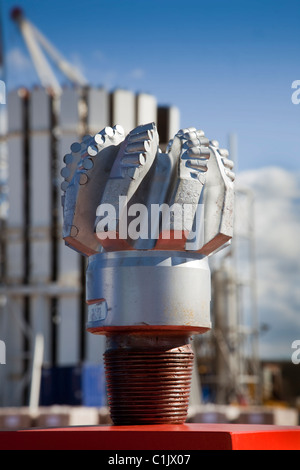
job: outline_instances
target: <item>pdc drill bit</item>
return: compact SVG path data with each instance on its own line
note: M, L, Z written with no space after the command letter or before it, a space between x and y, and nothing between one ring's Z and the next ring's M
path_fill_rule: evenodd
M88 258L86 277L86 299L88 306L87 331L97 335L105 335L107 347L104 356L108 398L112 420L116 424L183 423L187 415L194 357L190 342L191 335L203 333L211 328L210 315L210 274L207 257L230 241L233 234L233 208L234 180L233 165L226 150L219 148L217 141L208 139L202 131L192 127L179 130L163 152L159 149L159 137L155 122L136 127L126 137L120 126L106 128L95 136L85 136L82 142L72 144L70 153L65 156L66 165L63 169L62 197L64 221L63 234L66 244Z

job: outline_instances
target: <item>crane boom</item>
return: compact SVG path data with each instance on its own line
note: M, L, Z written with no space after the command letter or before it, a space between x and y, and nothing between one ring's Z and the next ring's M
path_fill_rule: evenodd
M87 80L83 76L75 67L68 63L50 42L38 29L38 28L25 18L21 9L19 8L13 8L11 15L12 18L18 25L27 47L42 85L43 87L52 89L54 93L59 95L61 92L61 87L43 52L42 48L46 51L63 74L73 83L80 86L84 86L88 84Z

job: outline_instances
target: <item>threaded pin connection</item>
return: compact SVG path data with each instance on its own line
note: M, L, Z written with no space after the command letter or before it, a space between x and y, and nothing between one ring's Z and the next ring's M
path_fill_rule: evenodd
M194 355L189 344L170 348L167 344L158 344L155 349L146 349L142 347L108 349L104 355L106 375L108 400L112 420L115 425L152 424L162 423L175 424L181 424L185 422L188 410Z

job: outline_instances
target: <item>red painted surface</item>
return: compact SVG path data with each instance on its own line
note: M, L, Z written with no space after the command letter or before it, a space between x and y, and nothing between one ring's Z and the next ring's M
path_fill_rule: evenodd
M0 431L0 450L44 449L87 450L192 450L300 450L300 427L284 427L261 425L227 424L202 424L191 423L180 425L153 425L131 426L92 426L22 430L16 431Z

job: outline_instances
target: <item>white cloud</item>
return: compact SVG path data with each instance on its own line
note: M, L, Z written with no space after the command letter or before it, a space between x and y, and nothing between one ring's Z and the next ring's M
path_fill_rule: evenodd
M8 89L11 89L19 87L31 87L33 83L39 83L39 79L36 72L33 64L30 57L22 48L18 47L14 47L8 51L6 56L7 72L7 77L6 75Z
M103 61L106 57L103 51L99 49L92 51L92 56L93 60L98 61L98 62Z
M143 78L145 75L145 71L141 68L136 68L132 70L129 75L130 75L130 78L138 80Z
M118 75L116 71L114 70L108 70L103 74L102 79L102 85L107 89L113 88L115 85L116 84Z
M70 64L72 64L72 66L82 78L85 77L86 72L86 68L84 64L81 56L77 53L72 53L70 57Z
M262 168L262 169L247 171L240 174L237 179L237 186L244 186L250 188L254 197L254 226L256 262L258 306L260 322L270 325L270 330L261 339L261 355L271 357L291 357L291 342L296 339L300 339L300 172L291 173L282 168L272 167ZM239 208L237 203L237 223L240 215L243 221L245 214L239 214Z
M12 48L14 49L10 49L8 53L6 58L8 67L10 67L14 69L19 72L20 71L24 71L29 69L33 67L32 63L29 57L25 55L21 49L17 47Z

